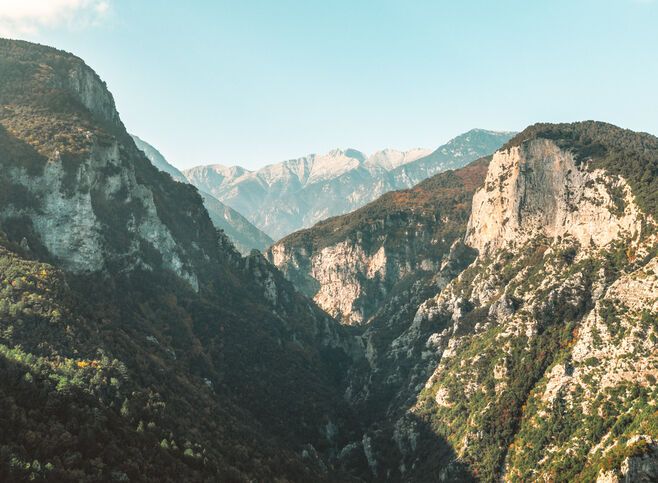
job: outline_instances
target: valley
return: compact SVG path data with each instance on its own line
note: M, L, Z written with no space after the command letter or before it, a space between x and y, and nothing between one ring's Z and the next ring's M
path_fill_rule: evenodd
M472 130L434 151L381 152L369 157L352 149L275 164L257 171L212 166L178 171L153 147L127 132L107 85L82 59L63 51L26 41L0 40L0 481L488 481L656 481L658 477L658 229L658 137L595 121L535 124L518 133Z

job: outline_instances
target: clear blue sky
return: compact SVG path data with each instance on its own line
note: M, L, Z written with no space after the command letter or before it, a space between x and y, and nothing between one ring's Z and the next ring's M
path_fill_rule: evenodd
M62 12L49 11L31 23L30 11L2 26L3 2L11 0L0 0L0 32L69 50L84 58L108 83L127 128L158 147L169 160L181 168L210 163L239 164L250 168L336 147L354 147L368 152L382 148L436 147L453 136L474 127L517 131L537 121L605 120L632 129L658 133L658 1L654 0L276 0L191 1L135 0L44 0L53 10L61 3ZM40 0L28 0L38 9Z

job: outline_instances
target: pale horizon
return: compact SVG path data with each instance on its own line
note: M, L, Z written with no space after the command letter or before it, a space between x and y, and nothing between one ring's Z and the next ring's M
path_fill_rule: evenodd
M471 2L382 1L375 10L365 2L332 1L331 5L290 0L283 2L195 2L193 6L180 3L163 8L155 1L100 0L0 0L0 35L32 41L69 51L85 60L108 84L127 129L157 148L169 162L182 169L211 164L235 165L254 170L279 162L348 145L369 153L386 148L424 147L430 150L477 126L498 131L519 131L536 122L568 122L592 119L643 132L658 133L658 93L652 83L658 74L654 48L658 43L658 5L655 1L613 0L604 4L593 0L494 4L480 0Z

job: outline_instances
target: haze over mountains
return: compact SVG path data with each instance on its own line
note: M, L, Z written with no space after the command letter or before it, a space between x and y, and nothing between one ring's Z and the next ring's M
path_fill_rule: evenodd
M264 254L241 255L212 214L213 198L205 198L149 147L127 133L107 86L79 57L49 47L0 38L0 481L221 481L360 482L497 481L658 482L658 138L600 122L532 125L500 146L507 134L472 131L427 156L389 152L370 159L352 149L283 163L255 173L227 174L236 195L252 193L255 201L268 197L286 229L320 210L309 198L328 192L326 203L355 192L366 200L366 189L431 176L411 188L387 193L350 213L333 217L281 239ZM282 203L293 191L310 206L287 216Z
M224 231L242 254L247 255L253 248L263 251L273 243L272 239L254 226L239 213L222 203L206 192L200 191L205 206L215 226ZM188 184L188 180L176 167L169 163L157 149L141 139L137 136L132 135L133 140L138 148L144 152L153 165L161 171L167 173L176 181Z
M236 210L275 240L299 229L308 227L323 219L348 212L360 207L389 191L410 187L438 172L461 167L478 158L492 153L512 137L513 133L474 129L455 138L432 152L426 149L416 149L405 151L390 149L379 151L369 156L355 149L337 149L323 155L312 155L267 166L254 172L237 166L228 167L220 165L202 166L182 171L191 183Z

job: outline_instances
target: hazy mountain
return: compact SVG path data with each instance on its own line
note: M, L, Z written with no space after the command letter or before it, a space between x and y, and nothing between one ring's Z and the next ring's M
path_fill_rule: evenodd
M188 183L187 178L175 166L171 165L159 151L153 146L135 135L131 135L132 138L136 145L146 156L153 165L161 171L168 173L174 180L179 182Z
M370 156L353 149L335 150L323 155L312 155L267 166L257 171L249 171L237 166L227 167L220 165L203 166L183 171L190 182L240 212L254 224L276 240L301 228L308 227L323 219L348 212L360 207L389 191L409 187L441 171L460 167L478 158L492 153L509 139L513 133L503 133L481 130L472 130L450 141L433 152L425 149L416 149L403 152L390 149L377 152Z
M215 226L225 232L240 252L245 255L249 254L252 249L263 251L272 244L273 240L250 223L247 219L206 192L200 191L203 202ZM177 168L170 164L158 150L135 135L132 135L133 140L138 148L144 152L153 165L161 171L166 172L176 181L188 184L188 180Z

